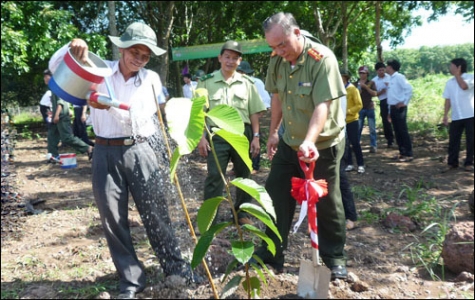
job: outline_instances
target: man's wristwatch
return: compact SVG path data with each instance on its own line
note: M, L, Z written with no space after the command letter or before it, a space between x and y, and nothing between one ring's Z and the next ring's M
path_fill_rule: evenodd
M254 133L254 135L253 136L257 138L261 137L260 136L260 134L258 133Z

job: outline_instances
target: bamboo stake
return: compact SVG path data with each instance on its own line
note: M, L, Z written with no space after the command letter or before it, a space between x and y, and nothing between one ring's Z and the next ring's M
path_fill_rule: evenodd
M173 178L180 198L182 207L184 211L187 223L190 230L191 235L195 244L197 244L197 240L193 225L189 216L185 201L182 193L177 174L175 173ZM156 93L153 84L152 87L154 96L154 100L156 104L157 108L157 114L159 119L168 153L169 157L173 156L172 155L164 124L163 119L160 108L158 102ZM205 259L203 257L202 262L203 266L207 274L208 279L212 288L215 299L219 299L219 297L210 272Z

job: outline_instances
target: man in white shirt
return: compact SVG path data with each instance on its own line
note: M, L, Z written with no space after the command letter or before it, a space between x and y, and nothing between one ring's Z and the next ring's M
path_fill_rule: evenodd
M144 68L150 59L152 53L157 56L164 54L165 50L157 47L157 38L153 29L141 22L135 22L129 26L121 37L108 36L119 49L121 55L119 61L104 61L112 71L112 75L108 77L118 101L131 106L130 111L89 101L93 126L96 137L92 167L92 187L112 259L119 275L120 299L135 299L135 294L144 290L147 281L144 269L136 254L128 222L129 191L140 214L151 245L166 276L177 275L184 277L188 282L196 281L196 276L192 273L190 265L182 258L177 238L172 227L169 215L164 183L165 179L162 174L159 158L153 150L149 140L154 136L161 132L157 126L157 93L162 91L162 84L158 73ZM58 67L69 48L72 55L82 62L88 61L88 46L84 40L76 38L56 52L50 60L49 66L53 72ZM99 93L108 94L106 84L96 86Z
M191 99L193 98L193 94L196 89L197 83L196 81L192 81L192 77L191 74L187 73L183 75L183 80L185 84L182 87L183 92L183 96L186 98Z
M451 61L450 68L450 73L455 76L447 81L443 94L445 102L443 122L446 126L449 125L448 118L448 113L451 109L451 117L452 121L449 128L449 137L448 158L447 162L448 166L447 171L458 168L459 162L459 154L461 143L462 132L465 130L466 140L466 156L464 164L464 170L473 172L474 152L474 74L466 74L467 68L467 63L465 59L461 58L456 58Z
M391 148L394 142L394 138L393 129L391 124L388 120L387 90L389 83L390 76L386 72L386 67L383 62L379 62L375 64L375 70L378 74L372 80L375 84L378 98L380 102L380 114L383 126L384 135L387 141L387 147Z
M409 162L413 160L412 141L407 128L407 108L412 95L412 87L404 75L399 73L400 63L396 60L388 60L386 70L390 77L387 93L389 112L389 118L392 122L395 133L396 140L398 144L399 154L395 159L400 162Z

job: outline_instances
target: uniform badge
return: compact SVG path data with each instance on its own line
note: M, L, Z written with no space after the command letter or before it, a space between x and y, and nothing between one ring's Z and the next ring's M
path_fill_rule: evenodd
M324 55L319 53L319 52L312 48L308 50L308 54L318 62L324 57Z

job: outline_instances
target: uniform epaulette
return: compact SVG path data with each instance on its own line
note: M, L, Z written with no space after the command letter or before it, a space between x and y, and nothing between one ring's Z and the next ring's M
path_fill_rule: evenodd
M242 74L243 78L245 78L251 82L251 83L255 83L255 79L246 74Z
M208 73L210 74L207 74L199 78L200 81L205 81L210 78L214 77L214 74L212 73Z
M308 55L315 59L318 63L324 56L324 55L320 53L316 50L314 48L310 48L307 52L308 52Z

